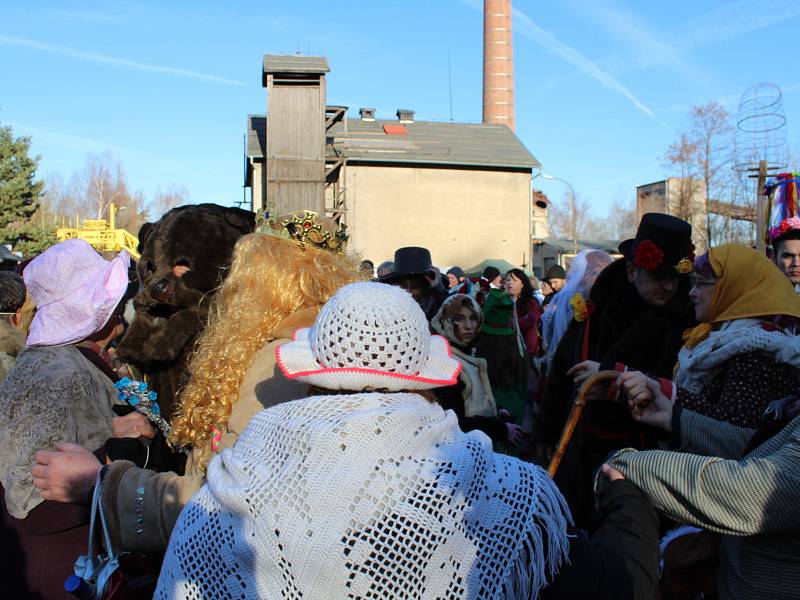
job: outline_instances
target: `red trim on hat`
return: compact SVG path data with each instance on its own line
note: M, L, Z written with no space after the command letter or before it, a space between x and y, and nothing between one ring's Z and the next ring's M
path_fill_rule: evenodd
M316 375L343 373L358 373L403 380L434 384L441 386L455 385L458 381L458 377L462 369L462 365L460 361L456 360L456 368L450 379L444 380L433 379L417 376L419 375L409 375L372 369L354 367L344 368L321 368L321 369L291 373L284 365L280 355L281 346L277 346L275 350L275 355L276 361L282 373L289 379L295 379L301 377L308 377ZM449 342L443 336L437 335L431 335L430 338L439 338L444 341L448 358L452 358L452 353ZM300 328L293 333L293 340L295 340L299 330L308 328Z

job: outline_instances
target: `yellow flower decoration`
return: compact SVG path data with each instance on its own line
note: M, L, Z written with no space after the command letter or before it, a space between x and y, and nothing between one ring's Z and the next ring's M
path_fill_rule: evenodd
M693 272L693 263L685 258L678 262L675 268L680 274L685 274Z
M570 299L570 305L573 310L574 321L581 322L586 319L588 310L586 302L582 295L579 293L575 293Z

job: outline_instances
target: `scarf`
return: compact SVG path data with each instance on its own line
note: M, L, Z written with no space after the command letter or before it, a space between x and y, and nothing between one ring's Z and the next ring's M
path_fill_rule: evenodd
M708 322L699 325L684 335L685 345L692 349L705 339L724 322L739 319L783 315L800 318L800 301L791 283L766 256L744 245L730 243L708 250L709 261L717 279L712 295L709 309Z
M738 355L754 352L763 352L772 355L776 362L800 368L800 335L779 329L766 328L759 319L739 319L724 323L718 330L711 331L708 336L695 346L685 345L680 351L678 357L678 366L674 380L675 384L694 393L700 393L715 375L721 371L729 360Z
M492 452L490 439L478 432L462 433L455 415L413 393L364 393L342 396L318 396L279 405L256 414L233 447L225 450L209 464L207 484L184 508L172 534L155 598L190 598L205 597L333 599L359 597L402 598L534 598L567 557L569 511L560 493L542 468Z
M476 300L470 296L465 294L453 294L444 301L439 309L430 322L432 329L447 339L451 344L459 347L463 347L462 343L456 336L454 332L453 319L459 313L461 308L465 306L471 310L477 319L476 337L480 331L483 323L483 314L480 306Z

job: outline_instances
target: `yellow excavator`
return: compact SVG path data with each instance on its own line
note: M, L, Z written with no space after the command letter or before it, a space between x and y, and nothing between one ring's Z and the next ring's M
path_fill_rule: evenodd
M83 239L99 252L118 252L125 249L130 256L136 260L141 257L137 250L138 244L138 238L124 229L116 229L115 219L118 208L113 202L109 206L109 219L98 219L94 220L84 219L82 226L77 222L75 228L61 227L57 229L56 234L58 242L70 239Z

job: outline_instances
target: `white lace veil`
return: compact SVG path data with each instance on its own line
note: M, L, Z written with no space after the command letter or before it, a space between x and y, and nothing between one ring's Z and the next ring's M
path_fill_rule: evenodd
M543 343L546 353L547 369L551 365L554 354L563 335L573 318L573 309L569 301L576 293L580 293L584 298L588 300L590 290L600 272L613 261L612 257L604 251L588 249L580 252L571 262L567 273L564 287L557 293L546 307L542 319L542 331Z

